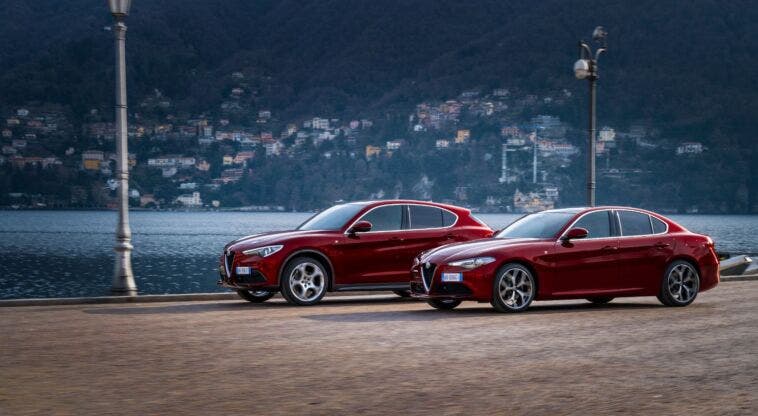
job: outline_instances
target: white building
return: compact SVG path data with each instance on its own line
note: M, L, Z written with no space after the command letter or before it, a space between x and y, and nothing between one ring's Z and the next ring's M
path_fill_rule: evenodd
M698 142L684 142L678 146L676 151L677 155L688 154L698 154L702 153L704 149L702 143Z
M155 158L148 158L148 167L167 168L173 167L178 168L189 168L194 167L196 161L195 157L174 156L171 155L167 156L163 156Z
M329 119L320 118L318 117L314 117L311 122L311 128L316 129L320 129L324 130L329 129Z
M614 129L609 127L603 127L599 132L598 137L600 141L608 142L613 141L614 141L616 134Z
M387 141L386 144L386 149L389 150L397 150L402 146L403 142L400 140L393 140L391 141Z
M188 207L197 207L202 206L202 201L200 197L200 192L194 192L191 194L182 194L176 198L176 202Z
M265 144L265 148L266 154L267 157L272 156L279 155L284 148L284 146L281 142L277 141L273 141L275 142L270 142Z

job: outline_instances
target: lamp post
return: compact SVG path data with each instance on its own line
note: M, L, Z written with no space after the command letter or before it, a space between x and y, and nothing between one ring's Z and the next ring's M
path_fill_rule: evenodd
M597 62L601 54L607 50L606 41L607 33L602 26L597 26L593 32L593 40L599 45L593 54L592 50L589 44L583 41L579 41L580 58L574 63L574 72L577 79L587 79L589 82L589 92L590 96L589 109L589 129L587 159L587 205L591 207L595 205L596 173L595 175L596 139L596 82L598 78L598 67Z
M133 247L131 243L131 233L128 215L128 183L129 175L128 156L126 78L125 45L126 26L124 21L129 12L131 0L108 0L109 7L115 21L114 29L116 56L116 85L115 94L116 98L115 113L116 127L117 165L116 173L118 182L118 221L116 231L116 243L114 247L116 258L111 293L117 295L132 296L138 294L132 271L131 262L131 252Z

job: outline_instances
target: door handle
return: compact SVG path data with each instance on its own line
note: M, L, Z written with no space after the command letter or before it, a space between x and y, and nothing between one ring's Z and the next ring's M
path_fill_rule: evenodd
M451 233L449 233L445 235L445 239L450 240L456 239L455 238L455 236Z
M671 246L669 245L671 244L665 243L660 242L655 244L654 243L654 247L659 249L663 249Z
M607 245L601 248L603 249L600 250L607 251L613 251L618 249L618 247L616 246Z

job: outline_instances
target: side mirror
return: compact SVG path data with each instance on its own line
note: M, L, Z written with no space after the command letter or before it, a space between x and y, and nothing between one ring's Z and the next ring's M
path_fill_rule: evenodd
M350 228L348 232L351 234L354 234L360 232L369 232L372 228L372 224L368 221L358 221Z
M578 227L577 228L573 228L568 231L560 240L567 241L574 239L582 239L587 237L588 235L588 230Z

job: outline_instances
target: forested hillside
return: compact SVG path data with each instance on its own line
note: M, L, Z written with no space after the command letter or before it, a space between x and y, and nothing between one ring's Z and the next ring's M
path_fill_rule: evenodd
M636 123L646 123L668 140L702 142L711 153L694 161L679 162L663 158L650 167L655 174L641 180L655 184L655 175L669 175L679 189L691 181L698 181L696 201L720 193L724 205L740 200L744 211L758 204L758 156L756 131L758 104L755 76L758 71L758 9L754 1L696 1L684 3L652 1L454 1L426 0L386 1L352 0L298 1L192 0L135 0L128 21L129 102L138 104L157 90L172 100L172 112L222 117L220 107L231 91L230 72L244 72L252 92L240 98L243 111L231 116L234 123L254 125L259 109L271 110L281 122L318 115L387 120L387 136L402 135L403 122L419 103L457 97L462 91L506 88L517 93L543 96L565 90L575 97L571 104L554 108L552 114L580 130L586 125L586 82L575 81L571 69L578 52L576 42L600 23L609 31L609 52L601 58L598 116L601 124L624 130ZM65 106L77 126L93 108L108 110L112 104L113 78L111 18L104 0L5 0L0 18L0 108L6 113L29 103L51 103ZM636 161L644 155L627 153L627 164L646 163L654 156ZM574 189L581 190L581 168L577 165ZM606 189L610 200L624 195Z

